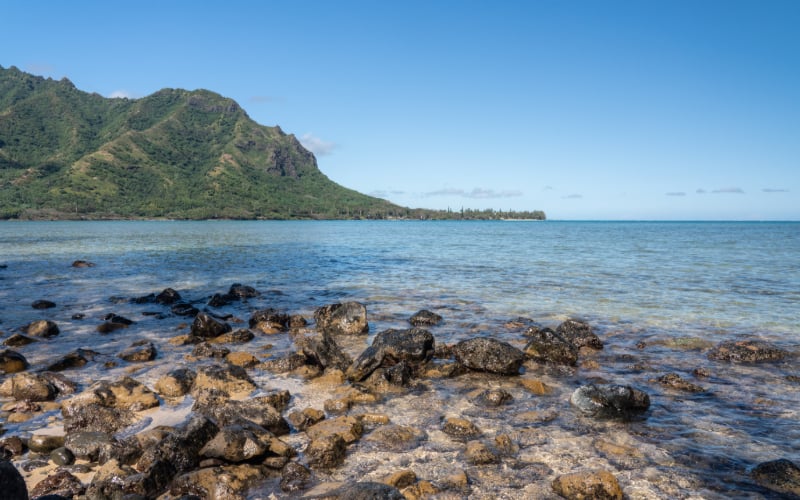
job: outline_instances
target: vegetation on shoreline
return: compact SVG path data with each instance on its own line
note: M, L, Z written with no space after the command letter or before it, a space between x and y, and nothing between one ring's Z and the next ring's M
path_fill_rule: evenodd
M258 125L235 101L206 90L163 89L142 99L108 98L78 90L67 78L57 81L28 74L13 67L0 69L0 219L129 219L152 218L179 219L382 219L387 218L442 219L545 219L544 212L449 211L407 208L342 187L326 177L318 168L314 155L305 149L293 135L285 134L280 128Z

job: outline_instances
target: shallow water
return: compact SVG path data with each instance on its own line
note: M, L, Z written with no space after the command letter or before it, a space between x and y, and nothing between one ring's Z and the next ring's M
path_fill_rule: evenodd
M479 335L491 335L523 347L522 331L504 325L519 315L551 327L570 316L591 322L607 346L578 369L567 373L528 365L523 376L539 378L554 389L549 396L536 396L521 387L515 378L472 376L421 381L416 390L355 410L387 413L393 422L425 429L429 438L410 453L387 453L365 439L350 447L345 465L329 474L316 473L316 480L375 479L404 467L414 469L420 478L437 481L463 468L463 446L440 431L442 418L461 415L476 422L487 440L506 433L520 446L520 453L494 466L467 467L473 498L539 498L552 496L549 484L556 475L588 467L612 469L630 498L769 498L769 493L751 483L745 473L757 463L782 457L800 463L800 385L786 377L800 374L796 359L769 365L733 365L706 360L707 348L723 340L759 337L796 353L800 344L800 223L498 222L347 221L341 222L49 222L0 224L0 282L0 330L8 335L35 319L54 319L63 331L58 337L18 349L36 366L78 347L96 349L106 357L65 375L82 382L122 376L127 366L106 370L102 364L139 337L152 339L159 348L159 362L142 366L134 376L150 384L192 350L165 342L185 330L186 318L144 316L145 311L169 312L165 307L122 301L172 287L201 307L212 294L225 292L232 283L246 283L263 292L262 297L216 310L246 320L254 309L273 307L311 317L316 306L353 299L368 305L371 335L345 340L344 347L355 357L377 332L407 325L407 318L419 309L428 308L444 316L445 324L431 329L438 343L450 343ZM645 419L627 423L590 421L574 414L568 397L579 384L599 380L630 384L649 392L653 404ZM321 407L324 397L301 379L254 370L250 375L266 388L287 388L294 395L290 408ZM488 384L511 391L515 401L496 410L471 404L469 393ZM249 352L277 355L292 349L287 335L260 336L246 347ZM672 371L708 389L701 394L687 394L665 388L653 379ZM137 321L131 328L103 336L95 333L102 316L111 311ZM35 431L51 414L34 421L5 426L9 433ZM35 299L53 300L59 307L41 312L29 307ZM253 498L267 498L277 484L271 481L252 493ZM69 267L76 258L92 261L96 267L81 269ZM711 377L693 380L691 372L700 366L709 369ZM286 440L302 449L304 435L296 434ZM75 313L86 313L85 320L71 320Z

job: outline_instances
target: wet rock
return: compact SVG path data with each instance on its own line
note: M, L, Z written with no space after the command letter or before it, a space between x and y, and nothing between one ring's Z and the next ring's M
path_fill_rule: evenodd
M407 487L417 482L417 475L413 470L407 469L390 474L379 481L382 483L400 489Z
M219 432L219 427L207 417L195 414L183 427L169 434L156 445L146 449L136 464L136 469L142 471L161 461L171 464L176 473L188 471L196 467L199 462L199 451Z
M281 474L280 487L282 491L289 493L300 491L306 489L310 483L311 479L311 473L307 468L300 464L295 462L289 462L283 469Z
M35 300L31 305L32 308L41 310L45 309L54 308L57 306L54 302L47 300Z
M232 330L229 324L217 321L207 313L198 313L191 326L191 335L201 338L213 338L229 332Z
M295 411L289 414L287 417L288 422L298 431L304 431L309 427L321 421L326 417L323 411L312 408L306 408L301 411Z
M467 447L465 451L465 458L468 463L474 465L484 465L499 462L500 458L486 445L479 441L471 441L467 443Z
M158 406L159 402L156 394L140 382L130 377L124 377L116 382L110 383L104 381L98 382L92 385L88 390L94 391L98 395L102 394L99 399L104 405L127 410L136 411L140 411Z
M255 336L249 329L238 329L233 331L225 333L221 335L208 340L208 342L215 343L245 343L251 341Z
M195 394L199 391L205 389L215 389L230 394L245 393L249 393L258 388L244 369L240 367L229 365L214 364L208 366L200 367L197 371L191 392Z
M61 466L65 466L72 465L75 461L75 457L73 453L65 447L63 446L55 449L50 452L50 459L57 465Z
M237 463L265 455L269 449L271 434L267 431L255 425L246 426L238 425L230 425L222 428L200 451L201 456L209 458L219 458L229 462Z
M546 395L551 393L552 389L542 381L537 379L524 378L520 378L519 381L520 385L532 393L538 395Z
M84 494L85 488L78 478L66 471L59 471L49 476L35 485L31 490L30 495L34 498L40 497L46 495L59 495L66 498L70 498Z
M113 433L133 423L134 417L132 412L158 405L158 400L153 393L142 384L132 379L126 377L117 382L100 381L93 384L81 393L62 402L62 412L64 419L64 427L68 433L77 430L95 431L109 433Z
M286 355L266 360L262 365L263 369L275 373L285 373L293 371L306 365L308 360L306 356L300 353L291 353Z
M192 356L198 357L202 357L224 359L226 355L230 353L230 350L224 347L213 345L207 342L201 342L193 349Z
M657 381L661 384L667 387L686 392L695 392L693 393L705 392L704 388L688 381L684 379L677 374L673 373L668 373L658 378Z
M180 397L186 395L189 391L194 383L196 373L190 369L186 368L177 368L172 370L157 380L155 387L156 392L161 395L167 397Z
M289 317L289 329L298 329L307 326L308 322L303 316L298 314L294 314Z
M39 320L31 323L25 327L25 330L28 335L35 337L50 338L59 335L60 331L56 323L49 320Z
M629 386L615 385L603 385L589 384L575 390L570 399L571 404L585 415L597 418L616 418L627 419L644 412L650 407L650 397L644 392Z
M398 452L412 450L428 439L427 433L423 430L407 426L393 424L389 424L378 428L366 436L365 441L378 444L382 450L393 451Z
M486 389L477 395L474 399L475 404L488 407L497 407L513 400L513 396L509 392L502 389Z
M321 307L315 311L314 316L318 330L325 331L331 334L336 335L340 334L345 335L363 334L369 331L366 308L363 304L356 302L345 302L332 304Z
M222 467L211 467L189 472L176 478L169 487L169 498L179 498L185 500L197 498L202 498L212 500L244 500L248 498L248 490L264 479L264 472L260 466L244 465L230 465Z
M524 350L525 355L538 362L545 363L550 363L559 365L576 366L578 358L578 348L558 333L548 328L541 328L533 326L526 331L526 335L531 339L525 347Z
M0 351L0 372L7 374L21 372L28 368L29 365L25 357L21 354L15 351L8 349Z
M54 385L45 377L39 374L27 373L17 373L11 379L11 396L18 401L32 401L36 402L45 401L51 401L55 399L58 392Z
M150 361L156 358L157 354L157 351L153 343L146 340L142 340L133 343L132 345L118 354L118 357L129 362L141 362Z
M283 331L288 329L289 321L289 315L272 308L259 310L254 312L249 319L248 323L250 328L254 328L262 331L265 333L269 333L273 331Z
M779 459L774 461L764 462L759 464L752 470L751 475L758 484L766 488L780 493L786 495L790 498L800 498L800 467L786 459Z
M69 400L62 403L62 413L65 431L70 432L80 430L114 433L121 429L130 425L134 422L134 416L132 412L111 407L107 407L96 403L78 404L71 404Z
M225 356L225 360L232 365L244 368L250 368L258 365L260 361L257 357L250 353L246 352L230 352Z
M305 363L318 366L324 369L330 367L345 371L350 366L352 359L339 346L332 335L324 330L320 331L306 331L296 334L293 339L298 351L306 358Z
M589 499L606 500L623 500L623 493L615 476L611 473L604 470L592 471L578 472L562 475L556 478L552 483L553 490L559 495L565 498L573 500Z
M351 444L359 439L363 432L363 428L361 420L355 417L349 416L342 416L336 418L324 420L306 429L306 433L312 440L334 434L339 435L347 444Z
M260 396L244 400L235 400L228 398L225 394L218 391L205 391L197 395L192 410L198 414L207 416L215 421L218 425L225 426L235 425L249 422L260 426L278 436L288 434L290 430L288 423L281 415L283 400L288 401L288 391L281 392L266 396Z
M21 347L32 343L37 342L37 340L26 336L21 334L13 334L8 338L3 341L3 345L10 347Z
M26 451L26 446L22 439L17 436L13 436L1 439L0 441L0 461L5 460L22 455Z
M458 440L469 440L480 436L482 433L478 427L473 423L465 419L452 417L446 419L441 430L449 436Z
M155 302L162 305L171 305L176 303L182 299L181 295L175 290L171 288L166 288L154 298Z
M64 447L72 453L75 457L92 462L97 462L101 454L108 456L113 454L110 450L120 446L119 442L112 437L109 433L94 431L76 431L74 432L69 432L65 438Z
M726 341L719 344L708 353L708 359L718 361L722 361L752 363L776 361L782 360L788 356L787 352L766 342L758 340L746 340L742 341Z
M199 310L191 304L183 302L179 302L171 306L170 311L174 314L178 316L183 316L192 317L196 316L199 312Z
M237 283L230 286L228 293L229 296L235 297L240 300L243 299L259 297L261 293L251 286L250 286Z
M65 439L63 435L57 435L33 434L28 441L28 447L30 450L38 453L47 454L56 449L64 446L64 441Z
M442 322L443 318L439 315L428 310L420 310L411 317L408 321L414 326L435 326Z
M0 460L0 490L5 498L25 500L29 499L26 484L22 476L13 464L6 460Z
M346 443L340 434L327 434L311 440L305 450L305 454L308 465L313 468L324 469L328 469L336 467L342 464L344 460L346 452Z
M525 358L523 352L507 343L492 338L480 337L459 342L453 349L456 360L468 369L506 375L516 375Z
M312 496L308 498L323 498L327 500L406 500L406 497L396 488L382 483L374 482L357 482L343 485L336 489L326 493L319 497Z
M233 302L234 298L226 294L222 294L216 293L211 297L207 303L208 306L217 308L222 307L229 305Z
M50 364L46 369L47 370L53 372L57 372L75 368L79 368L85 366L89 361L93 360L98 353L94 351L79 348L63 356Z
M568 319L560 324L555 331L578 349L585 346L595 349L603 349L603 343L593 331L592 327L587 323L571 319Z
M95 265L94 263L84 260L76 260L72 262L71 267L78 268L83 268L94 267Z
M396 330L392 329L381 332L374 339L372 345L365 350L356 360L348 370L347 376L350 380L357 381L363 380L379 367L392 367L401 363L410 368L412 372L416 372L425 363L432 359L435 351L435 341L433 335L426 330L419 328L414 328L406 330Z

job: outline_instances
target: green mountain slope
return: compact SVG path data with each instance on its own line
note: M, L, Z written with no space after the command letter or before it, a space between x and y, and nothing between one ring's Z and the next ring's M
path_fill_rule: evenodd
M0 69L0 218L95 218L158 217L181 218L334 218L403 216L409 210L337 185L319 171L314 156L300 145L296 138L275 127L262 126L252 121L236 102L206 90L188 91L167 88L142 99L107 98L77 90L69 80L56 81L27 74L15 68Z

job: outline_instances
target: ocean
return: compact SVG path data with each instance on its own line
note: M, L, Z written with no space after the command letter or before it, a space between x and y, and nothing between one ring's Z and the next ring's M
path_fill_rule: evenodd
M444 324L431 328L437 343L452 343L475 336L493 336L522 348L525 338L505 325L519 316L548 327L571 317L589 322L606 345L595 361L570 373L528 369L555 389L550 397L530 396L505 379L494 382L498 387L514 386L515 404L488 415L469 404L470 376L435 384L427 394L409 394L375 405L395 421L428 429L429 440L402 462L435 480L451 471L450 461L460 450L436 429L437 418L454 413L472 415L490 436L505 433L517 438L521 449L513 464L474 474L473 498L538 497L555 474L594 464L614 471L630 498L760 498L767 494L747 478L748 469L762 461L785 457L800 464L800 387L796 357L776 364L741 365L708 361L708 348L725 340L760 339L797 354L800 346L800 222L334 221L106 221L100 222L0 222L0 287L0 330L5 338L35 319L52 319L63 331L58 337L18 349L35 366L81 346L112 355L141 337L153 340L160 348L159 360L136 374L151 383L171 365L182 362L186 352L165 342L185 329L186 317L143 315L147 308L128 300L172 287L202 310L211 295L225 292L234 282L249 285L262 292L260 297L214 310L246 320L252 310L270 306L311 319L317 306L355 300L367 305L370 336L345 341L345 348L355 356L383 329L408 327L407 318L422 308L444 316ZM572 390L588 380L631 384L648 392L654 402L645 420L629 423L588 423L572 414L568 400ZM343 467L323 479L379 476L401 462L358 444ZM293 408L322 403L303 381L290 376L256 372L253 377L273 387L287 387L294 395ZM699 394L674 393L653 380L670 371L686 378L702 366L712 375L696 382L708 390ZM124 373L125 366L109 369L98 363L64 374L83 382ZM126 330L102 336L94 328L112 311L137 322ZM30 433L42 427L52 415L17 424L4 424L7 433ZM273 356L292 349L290 340L272 337L254 340L254 347L270 342ZM551 420L530 424L514 416L529 411L555 414ZM638 450L629 457L608 453L605 442ZM53 300L58 306L44 311L30 308L35 299ZM92 261L94 268L73 268L74 260ZM269 482L251 494L257 499L271 489ZM159 416L171 414L165 403Z

